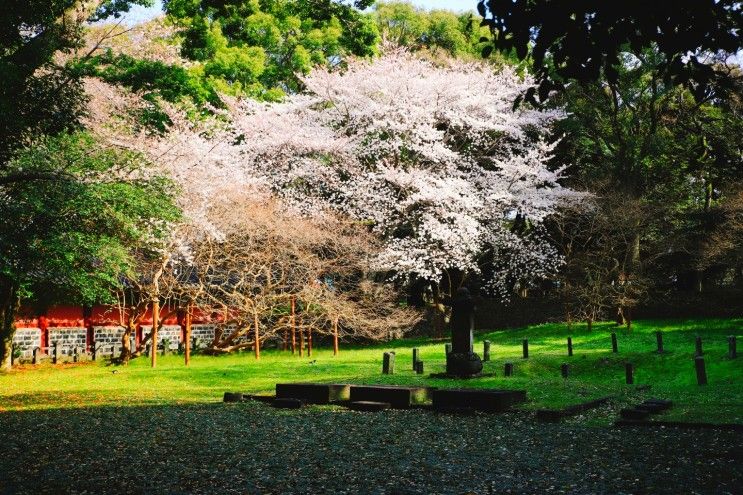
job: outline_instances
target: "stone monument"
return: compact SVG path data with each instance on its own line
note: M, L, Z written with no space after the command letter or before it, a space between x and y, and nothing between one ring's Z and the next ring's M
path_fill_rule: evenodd
M466 377L477 375L482 371L483 365L479 356L473 352L474 313L475 309L473 299L467 288L462 287L458 289L455 297L451 299L450 304L452 308L450 323L452 338L452 351L447 356L446 363L447 375Z

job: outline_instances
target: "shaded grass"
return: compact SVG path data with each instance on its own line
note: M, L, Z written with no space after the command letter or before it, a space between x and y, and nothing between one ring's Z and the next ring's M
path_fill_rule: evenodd
M332 349L316 349L311 358L298 358L277 350L264 351L259 362L249 353L217 357L195 355L189 368L183 366L181 356L160 356L157 369L150 369L148 360L141 358L124 367L104 362L80 364L25 366L0 376L0 411L85 407L203 403L219 400L224 391L232 390L253 393L272 393L276 383L298 381L404 384L451 387L526 389L530 400L524 408L558 408L608 395L618 395L618 406L631 404L650 396L672 399L677 405L663 416L670 420L743 423L743 356L735 360L727 359L727 335L740 334L742 319L650 320L636 322L631 333L607 323L595 325L590 333L583 324L569 329L561 324L546 324L519 329L478 333L475 351L481 352L483 339L492 341L491 358L483 371L497 376L466 380L432 379L427 375L445 370L444 342L427 339L406 339L368 347L342 347L340 356L332 356ZM693 359L695 335L703 338L709 385L702 388L696 384ZM652 388L644 393L624 384L624 364L627 360L635 365L635 384L650 384ZM395 350L397 354L396 375L381 375L381 357L384 350ZM418 347L425 366L426 375L414 375L412 368L412 347ZM655 330L663 331L666 353L660 356L655 351ZM515 363L515 375L509 379L502 376L503 364L508 361ZM571 363L571 377L566 381L560 377L560 363ZM611 331L618 332L619 354L611 354ZM529 339L530 359L521 359L521 341ZM569 334L573 337L574 357L567 358L566 339Z

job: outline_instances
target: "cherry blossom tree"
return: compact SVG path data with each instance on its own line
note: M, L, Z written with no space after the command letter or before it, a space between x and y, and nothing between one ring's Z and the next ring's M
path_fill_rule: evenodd
M552 170L547 165L556 142L549 140L551 124L562 115L559 111L542 111L528 108L512 109L514 99L533 83L507 66L497 72L481 64L452 60L442 67L393 48L377 60L353 60L345 70L317 69L303 80L308 93L290 97L283 103L267 105L249 101L240 102L233 110L239 160L251 175L264 181L279 198L308 215L333 210L364 222L384 243L372 266L402 279L422 278L432 283L436 294L443 281L444 292L450 292L458 282L452 279L452 273L479 274L486 258L497 267L488 278L486 286L503 298L558 269L561 259L540 233L540 223L562 203L579 199L581 195L560 185L563 169Z

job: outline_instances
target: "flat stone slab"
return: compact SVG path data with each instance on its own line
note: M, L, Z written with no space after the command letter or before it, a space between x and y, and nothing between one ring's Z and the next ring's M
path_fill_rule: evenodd
M419 404L425 402L429 399L430 392L428 387L409 387L378 385L370 386L352 385L350 388L350 399L352 402L359 401L384 402L389 403L392 408L408 408L415 404Z
M225 392L223 399L224 403L234 403L241 402L243 399L243 394L239 393Z
M639 409L635 408L636 409L621 409L620 414L621 418L627 420L641 421L647 419L650 413L649 411L643 409Z
M434 409L471 408L481 411L492 412L502 412L510 409L514 405L526 401L526 391L520 390L500 390L478 389L439 389L433 391L433 405Z
M302 400L298 399L290 398L278 398L273 401L272 405L276 408L289 409L297 409L301 408L304 404Z
M473 379L489 377L493 377L497 376L496 373L479 373L472 375L459 375L451 374L444 372L439 373L435 373L429 374L430 378L451 379Z
M350 385L346 384L297 383L288 383L284 384L276 384L276 399L285 398L299 399L307 403L316 404L328 404L332 402L349 400L350 396Z
M348 408L356 411L371 412L377 412L388 409L391 407L390 403L385 402L365 401L353 401L348 403Z

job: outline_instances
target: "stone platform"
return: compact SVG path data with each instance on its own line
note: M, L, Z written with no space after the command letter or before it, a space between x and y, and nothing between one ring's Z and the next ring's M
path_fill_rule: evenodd
M350 391L350 398L351 402L362 401L389 403L392 408L408 408L416 404L420 404L429 400L430 396L430 389L427 387L411 387L378 385L368 386L356 385L352 385Z
M448 389L433 390L433 409L441 411L472 408L471 409L488 412L502 412L509 409L514 405L526 401L526 391L512 390Z
M276 399L299 399L306 403L313 404L328 404L332 402L345 401L350 399L350 385L346 384L297 383L286 383L284 384L276 384Z

